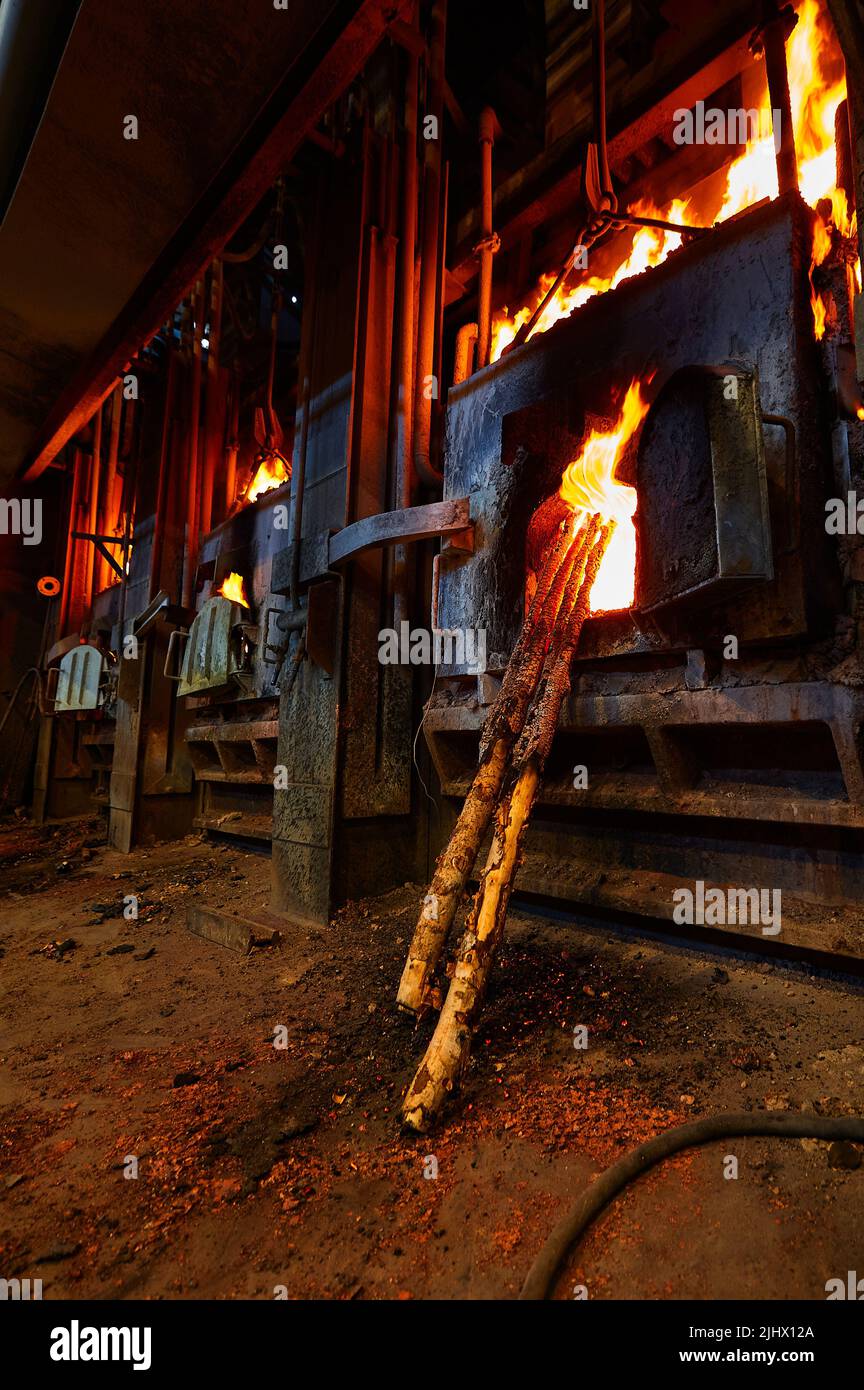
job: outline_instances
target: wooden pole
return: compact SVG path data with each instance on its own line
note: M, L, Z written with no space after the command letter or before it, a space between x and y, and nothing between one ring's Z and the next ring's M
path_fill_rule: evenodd
M537 696L515 750L513 778L497 809L494 835L479 891L460 947L451 984L434 1033L403 1103L403 1122L410 1128L423 1133L433 1124L448 1094L456 1089L467 1064L472 1034L479 1015L494 955L501 938L513 884L521 859L525 831L542 782L543 767L554 737L561 706L570 684L570 671L588 609L590 592L613 529L607 526L574 575L571 591L573 598L558 641L548 657Z
M481 737L480 763L447 847L440 857L418 919L397 995L399 1007L417 1013L428 1003L431 982L479 849L490 825L503 783L512 746L522 727L543 666L547 645L553 634L562 600L574 568L585 554L587 527L573 535L572 517L560 529L539 578L532 604Z

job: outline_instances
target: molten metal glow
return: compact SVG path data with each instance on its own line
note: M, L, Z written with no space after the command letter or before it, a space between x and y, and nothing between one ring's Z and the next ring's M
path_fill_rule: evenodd
M578 283L566 282L558 290L531 331L530 337L547 330L556 322L595 296L615 288L625 280L661 263L682 241L681 234L653 228L638 228L634 235L628 253L608 276L591 275ZM494 315L492 329L491 360L496 360L513 339L521 326L528 321L556 278L552 273L542 276L531 297L513 316L508 316L506 309ZM646 199L634 204L630 211L635 215L685 223L686 203L677 199L668 208L659 209Z
M245 494L244 502L248 504L254 501L263 494L279 486L291 478L291 466L278 452L265 457L261 462Z
M798 165L799 187L806 202L817 211L819 216L814 235L813 260L811 268L811 301L816 339L824 335L827 310L824 301L813 286L812 271L824 261L831 249L832 239L831 226L842 236L851 236L855 229L849 215L845 191L836 185L835 117L838 107L846 97L846 83L843 59L833 31L818 0L804 0L798 11L798 23L789 38L786 50Z
M634 380L628 389L618 420L609 431L591 431L578 456L565 470L560 489L561 497L576 511L579 525L588 513L598 513L604 521L615 521L615 528L589 597L590 612L598 612L629 608L632 604L635 590L636 556L636 533L633 519L637 504L636 489L615 480L615 471L626 445L646 414L649 404L641 395L640 383Z
M834 231L846 237L855 233L855 217L849 217L845 192L837 186L834 122L838 106L847 97L843 57L822 0L803 0L798 7L798 21L787 43L786 53L801 195L819 213L814 238L813 269L822 264L831 249ZM754 135L741 155L728 166L724 188L709 179L704 189L658 210L643 201L629 209L634 214L694 225L722 222L762 200L775 198L779 192L773 135ZM637 229L619 262L605 277L590 276L576 284L565 282L530 334L541 333L595 295L616 287L621 281L662 263L681 243L681 235L653 229ZM511 316L506 308L494 316L492 335L492 360L496 360L529 318L555 278L545 274L526 303ZM826 305L811 283L811 296L816 338L824 334ZM761 94L758 130L770 129L768 83ZM861 283L860 263L853 270L857 286Z
M249 608L249 604L245 594L244 582L241 574L231 571L216 592L221 596L244 607Z

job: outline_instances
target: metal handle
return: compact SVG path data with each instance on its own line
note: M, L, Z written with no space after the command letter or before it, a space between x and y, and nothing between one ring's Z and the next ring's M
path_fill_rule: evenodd
M796 551L800 544L800 513L795 495L796 430L792 420L783 415L763 412L761 416L762 423L783 428L785 439L784 486L786 506L786 525L787 545L779 554L785 555Z
M47 716L55 715L57 687L59 683L60 665L49 668L40 699L40 713Z
M269 640L269 627L270 619L273 614L277 614L277 626L281 632L287 635L292 632L302 630L306 625L306 611L301 609L293 613L289 610L271 606L265 610L262 621L262 626L264 639L262 659L266 664L281 665L286 651L286 642L275 647ZM275 653L268 657L268 652Z
M182 678L181 674L174 674L168 669L171 665L175 640L179 638L187 639L189 635L189 631L181 628L175 628L170 634L163 671L164 676L169 679L179 682Z
M267 664L277 664L281 658L282 649L271 644L269 640L269 628L271 615L285 611L274 607L270 607L265 610L262 621L263 634L264 638L262 656L262 660ZM272 651L273 655L269 655Z

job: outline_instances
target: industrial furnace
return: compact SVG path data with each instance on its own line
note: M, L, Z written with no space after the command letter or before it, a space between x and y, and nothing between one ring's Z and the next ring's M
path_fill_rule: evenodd
M591 1304L577 1316L618 1360L816 1361L825 1381L846 1320L815 1305L863 1296L864 1058L860 1012L864 948L864 11L855 0L229 0L0 0L0 640L0 955L5 988L0 1086L0 1300L47 1296L38 1361L116 1360L159 1371L173 1315L182 1370L221 1384L234 1346L284 1370L284 1329L298 1300L547 1299ZM615 1297L646 1308L625 1346L601 1320ZM785 1316L704 1314L742 1299L787 1301ZM147 1300L84 1328L79 1301Z
M465 19L433 4L420 29L392 15L359 80L312 124L291 165L282 124L230 226L150 333L127 345L121 373L57 455L66 424L41 446L30 475L57 456L67 484L69 535L44 646L36 804L41 816L107 805L114 846L193 831L255 844L271 855L272 907L301 921L323 921L343 898L429 874L475 775L482 733L518 639L561 506L609 517L616 527L592 597L519 877L523 893L620 913L670 918L675 885L693 879L724 885L734 870L788 895L784 944L851 957L862 950L856 911L864 789L859 621L860 538L830 530L825 510L856 493L862 457L858 124L847 96L850 31L818 0L787 8L743 3L688 25L661 4L614 6L598 47L594 18L551 3L530 42L546 55L544 122L517 132L512 111L482 105L470 121L457 99ZM429 633L433 664L379 661L382 632ZM457 661L431 634L482 635L484 664ZM632 36L656 56L646 67ZM830 929L813 915L828 901Z

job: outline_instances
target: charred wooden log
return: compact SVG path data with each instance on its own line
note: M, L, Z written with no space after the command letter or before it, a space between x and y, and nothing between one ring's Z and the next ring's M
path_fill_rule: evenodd
M539 577L533 602L481 736L479 766L448 844L439 859L417 923L397 995L397 1003L404 1009L417 1013L428 1003L431 983L463 893L497 804L513 745L522 728L554 633L561 605L575 568L585 561L588 529L584 524L574 537L572 514L560 528Z
M544 665L543 675L531 711L515 748L509 784L496 813L495 832L480 887L460 948L449 990L434 1033L421 1064L407 1092L403 1106L403 1122L421 1133L433 1124L447 1096L458 1084L468 1059L472 1034L480 1011L494 955L501 938L511 891L521 859L525 831L542 782L543 769L553 740L562 702L569 688L571 667L589 605L590 592L613 529L610 525L597 535L596 518L585 536L584 559L573 572L556 639Z

